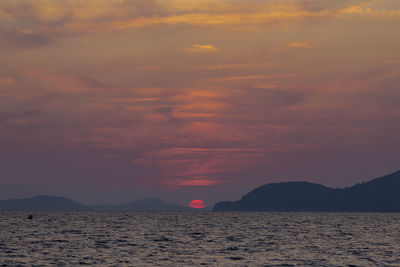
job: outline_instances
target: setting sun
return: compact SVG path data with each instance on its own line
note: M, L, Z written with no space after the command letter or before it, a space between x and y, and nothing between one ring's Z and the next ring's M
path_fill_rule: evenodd
M196 199L194 200L192 200L189 205L189 207L199 209L205 208L205 204L202 200Z

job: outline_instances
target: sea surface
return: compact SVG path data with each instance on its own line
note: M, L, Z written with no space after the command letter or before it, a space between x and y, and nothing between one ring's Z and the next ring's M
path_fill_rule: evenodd
M292 266L400 266L400 214L383 213L379 214L367 213L246 213L186 212L172 213L150 212L0 212L0 266L76 266L80 265L113 266ZM27 218L30 213L33 217L32 221Z

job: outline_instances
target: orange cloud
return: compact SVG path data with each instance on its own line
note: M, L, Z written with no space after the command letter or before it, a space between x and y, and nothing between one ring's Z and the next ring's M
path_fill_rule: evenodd
M261 12L263 13L243 14L238 13L234 14L205 14L199 13L195 14L173 15L163 17L157 16L143 18L137 18L133 19L108 22L73 22L57 27L45 27L44 30L50 32L52 31L62 33L72 32L73 33L108 31L115 29L123 30L124 29L144 27L159 24L174 25L181 24L185 24L202 26L215 25L221 25L260 24L277 21L276 22L310 17L323 17L330 13L328 12L316 13L296 10L298 11Z
M71 34L101 32L145 27L155 25L173 25L184 24L202 26L218 25L225 26L253 25L269 23L276 23L317 18L325 18L345 16L361 16L396 17L400 15L400 10L394 9L375 8L369 1L356 5L350 5L344 8L338 4L322 4L322 8L317 9L309 8L305 4L292 2L243 0L221 2L217 1L155 0L122 1L116 0L93 0L79 1L67 0L63 1L37 0L26 0L22 1L0 1L0 16L7 21L15 25L18 30L23 30L33 35L40 34L51 36L61 34ZM216 51L215 47L209 47L201 45L190 48L194 51Z
M390 17L399 16L400 14L400 10L377 9L375 9L371 7L364 7L360 5L352 5L345 8L338 10L338 14L341 15L358 15L367 16L365 15L372 16L377 16ZM366 6L366 3L364 3L364 6Z
M207 45L195 44L189 48L185 49L186 52L195 53L202 53L215 52L219 50L215 47L211 45Z
M275 67L282 66L286 65L284 63L276 62L251 62L247 63L243 63L223 64L218 65L204 66L198 67L198 69L215 70L236 70L253 68L270 67Z

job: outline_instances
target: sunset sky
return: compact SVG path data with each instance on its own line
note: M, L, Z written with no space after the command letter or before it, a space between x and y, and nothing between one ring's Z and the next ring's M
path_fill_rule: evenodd
M120 203L151 196L186 205L193 199L202 199L208 206L217 201L237 199L255 187L271 182L303 180L340 188L400 170L400 0L395 0L84 0L1 0L0 9L0 199L24 197L42 194L65 196L84 203Z

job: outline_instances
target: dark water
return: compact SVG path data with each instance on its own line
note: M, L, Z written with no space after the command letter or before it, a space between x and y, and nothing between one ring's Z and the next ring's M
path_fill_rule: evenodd
M0 266L73 266L77 265L118 266L181 266L200 265L225 266L400 266L400 214L278 213L169 213L144 212L0 212ZM27 220L28 214L33 214L33 220Z

